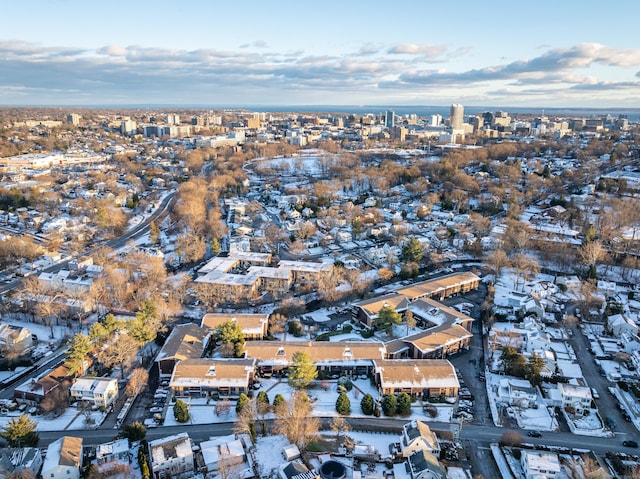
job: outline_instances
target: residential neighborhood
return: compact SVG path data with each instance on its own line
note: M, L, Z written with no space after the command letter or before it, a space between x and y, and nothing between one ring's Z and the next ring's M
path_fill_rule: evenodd
M640 436L640 305L637 294L640 217L637 213L638 122L621 115L550 115L499 111L465 114L463 105L453 104L448 115L419 116L392 111L341 113L256 112L245 110L0 109L0 277L0 437L0 475L7 478L27 469L33 477L212 478L364 479L630 477L640 469L636 450Z

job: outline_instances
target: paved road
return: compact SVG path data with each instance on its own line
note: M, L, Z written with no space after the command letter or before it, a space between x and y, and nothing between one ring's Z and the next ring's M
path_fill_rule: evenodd
M537 445L553 446L570 449L592 450L602 455L608 451L629 453L634 451L623 446L620 438L603 438L584 436L578 436L564 432L545 432L541 438L534 438L524 437L526 443ZM192 425L188 424L176 426L153 428L147 430L147 439L151 440L182 432L187 432L191 438L197 441L205 440L212 436L226 435L233 433L233 422ZM70 435L83 438L85 445L94 445L112 440L119 432L115 429L97 429L93 430L51 431L39 431L40 441L39 446L43 447L64 435ZM498 442L506 429L493 426L477 425L470 424L463 426L459 436L464 441L469 441L486 446L493 442ZM354 430L368 430L393 433L399 432L406 420L394 419L364 418L347 418ZM429 423L433 430L450 430L450 423ZM325 418L323 422L328 423L329 419Z
M577 360L581 368L583 376L589 386L594 388L598 391L600 398L595 399L601 418L610 417L617 423L613 431L622 438L637 440L639 436L638 432L631 422L625 421L618 407L616 398L609 393L608 388L613 385L607 378L601 376L599 366L594 362L595 356L589 352L590 343L580 328L574 325L571 329L573 336L569 341L576 353Z
M40 360L36 364L37 368L30 373L16 381L12 384L3 388L0 391L0 398L5 399L12 399L14 390L17 385L24 383L30 379L39 377L46 372L53 369L60 363L62 362L65 355L62 349L53 354Z
M175 196L175 192L171 192L166 196L151 215L141 223L126 232L120 237L104 241L94 243L93 246L100 244L104 244L114 249L122 248L128 241L137 239L145 235L149 230L150 222L157 221L165 217L168 212L170 204ZM40 272L54 273L67 268L69 264L69 260L65 260L54 265L44 268ZM0 286L0 295L19 287L23 279L19 278L10 282Z

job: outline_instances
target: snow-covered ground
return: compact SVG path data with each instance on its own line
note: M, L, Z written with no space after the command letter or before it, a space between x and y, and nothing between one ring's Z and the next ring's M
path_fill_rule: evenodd
M306 390L313 404L313 415L320 417L329 417L337 415L335 406L338 395L336 380L317 380ZM188 400L190 415L189 424L203 424L223 422L231 422L236 420L235 406L236 400L230 400L230 408L228 412L220 415L216 415L216 401L200 398ZM371 394L376 400L378 396L377 388L368 380L361 379L353 381L354 387L347 394L351 403L351 417L366 417L361 413L360 403L364 395ZM412 414L406 417L407 421L414 419L419 419L426 422L450 422L453 410L453 406L446 404L438 404L436 408L438 412L437 416L433 418L422 410L422 403L418 401L413 403ZM285 380L263 379L261 383L261 390L266 391L271 403L277 394L281 394L288 399L293 390ZM173 408L171 404L168 408L164 422L165 426L179 425L173 415ZM274 414L268 413L265 418L271 418Z
M89 416L94 422L87 424L85 420L87 418L82 411L74 407L69 407L59 417L55 418L47 416L28 416L37 423L37 431L54 431L71 430L92 429L98 427L104 419L105 414L98 411L92 411ZM11 419L19 417L22 413L18 411L14 411L5 416L0 416L0 429L8 424Z

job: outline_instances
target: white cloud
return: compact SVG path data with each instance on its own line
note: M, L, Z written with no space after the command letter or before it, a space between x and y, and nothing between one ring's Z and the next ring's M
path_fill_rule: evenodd
M177 102L229 103L247 101L247 94L262 95L265 102L286 102L294 91L302 97L318 98L328 104L349 97L353 103L368 102L382 103L400 97L426 101L441 97L443 91L455 91L458 98L472 91L475 98L494 98L494 91L518 101L518 97L537 96L539 90L565 98L569 89L576 100L582 92L584 98L606 102L614 90L625 91L630 95L640 96L637 67L640 63L640 49L622 49L594 43L582 44L567 48L545 49L536 57L460 71L452 70L450 59L468 54L471 48L462 47L455 49L439 44L399 44L391 46L366 42L355 51L339 52L323 55L309 55L302 51L259 51L267 45L260 41L246 44L235 50L218 50L211 48L184 50L151 47L107 45L95 50L41 45L17 41L0 41L0 102L11 102L10 91L20 92L20 101L24 103L25 96L32 96L32 103L91 98L97 103L121 102L163 101L163 96ZM616 78L615 82L600 76L597 69L605 66ZM433 69L433 63L442 64L441 68Z

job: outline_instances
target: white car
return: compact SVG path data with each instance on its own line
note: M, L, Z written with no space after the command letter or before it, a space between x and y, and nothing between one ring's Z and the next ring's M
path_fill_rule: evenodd
M151 409L150 407L150 412L153 413L162 413L163 409L162 407L152 407Z
M599 399L600 397L598 391L594 388L593 387L591 388L592 396L595 399Z

